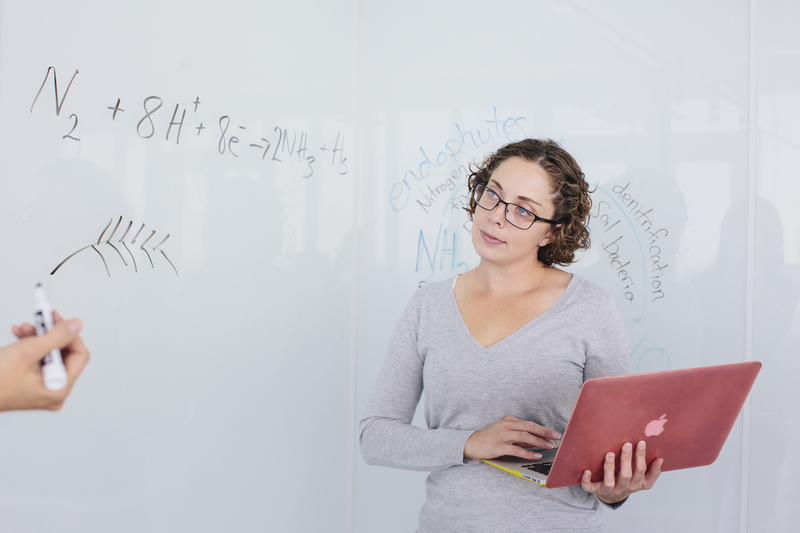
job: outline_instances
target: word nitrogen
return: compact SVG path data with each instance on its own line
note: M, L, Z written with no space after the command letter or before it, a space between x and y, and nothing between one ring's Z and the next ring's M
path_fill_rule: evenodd
M418 191L421 198L417 199L417 203L427 214L434 203L439 197L455 190L456 184L451 177L447 179L447 180L440 184L433 187L429 185L424 188L420 187Z
M497 108L493 107L493 118L485 121L495 127L479 128L474 131L467 130L462 131L460 124L455 124L456 136L446 141L440 150L432 160L423 147L419 147L421 159L416 168L405 171L403 178L392 185L390 196L390 204L394 211L400 211L406 207L413 191L412 185L428 178L434 168L443 167L451 158L454 163L460 163L459 156L464 149L490 147L495 151L497 142L504 144L524 139L528 136L523 126L527 119L522 117L499 119L497 113Z
M162 111L165 100L158 96L146 96L142 102L142 109L134 118L136 122L135 131L141 139L150 139L162 134L166 141L172 140L179 145L185 126L197 132L192 136L212 139L219 154L238 159L246 150L263 160L276 164L297 161L300 165L302 178L311 178L316 170L323 165L342 176L348 174L349 167L345 153L345 135L338 131L335 138L323 139L310 147L309 134L304 131L293 131L276 125L269 134L253 133L244 125L236 124L229 115L223 115L213 121L211 128L197 115L201 102L199 95L191 104L190 127L187 123L187 109L176 103L170 117L169 111ZM56 117L60 115L70 89L79 73L77 68L63 94L59 96L57 77L55 67L49 67L30 108L31 114L50 77L51 70L55 96L55 107ZM80 143L79 118L74 112L70 116L71 128L62 138ZM110 120L116 122L126 112L119 97L115 103L107 107ZM127 109L132 114L134 110Z

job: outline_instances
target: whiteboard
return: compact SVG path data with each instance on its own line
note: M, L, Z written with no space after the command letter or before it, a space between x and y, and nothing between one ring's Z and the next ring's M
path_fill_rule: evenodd
M347 527L350 353L354 158L354 104L355 4L296 3L286 4L154 2L3 3L0 85L3 241L8 254L3 264L2 323L29 321L34 283L41 281L53 306L86 322L84 338L94 356L62 413L10 413L0 419L0 531L122 531L319 530L321 521L340 531ZM319 476L319 464L300 460L324 450L326 476ZM94 243L77 254L51 273L69 255Z
M94 356L62 412L3 413L0 424L0 531L413 531L424 496L424 474L366 466L358 455L355 430L400 312L416 288L477 266L463 207L467 166L504 143L528 137L553 137L577 158L595 189L591 223L593 246L569 269L603 285L616 300L629 332L631 373L756 359L765 362L749 403L714 466L665 474L652 492L637 495L619 511L605 513L609 531L789 531L798 522L795 450L800 442L794 375L798 375L800 242L798 181L800 74L785 66L798 58L800 40L791 26L798 8L777 2L683 2L659 5L611 0L601 6L583 2L387 2L198 3L3 2L0 41L0 214L3 248L0 323L28 321L34 283L42 281L54 308L86 320L84 338Z

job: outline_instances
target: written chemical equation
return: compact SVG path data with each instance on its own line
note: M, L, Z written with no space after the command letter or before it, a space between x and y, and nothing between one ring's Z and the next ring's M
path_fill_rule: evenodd
M232 158L253 157L274 164L288 163L299 164L302 178L310 178L323 168L342 176L349 173L349 163L345 153L345 136L341 131L329 138L310 141L308 132L292 130L276 125L266 133L252 129L243 121L227 115L212 118L209 122L204 121L201 107L202 101L198 95L187 108L178 103L167 103L161 96L149 95L136 102L122 102L121 98L113 98L106 104L108 121L129 127L142 139L160 138L178 145L189 142L213 143L219 155ZM49 67L29 109L33 113L48 82L52 80L55 96L55 112L58 117L80 70L75 70L63 94L59 94L56 68ZM61 138L73 142L81 142L80 118L76 112L69 115L69 129Z

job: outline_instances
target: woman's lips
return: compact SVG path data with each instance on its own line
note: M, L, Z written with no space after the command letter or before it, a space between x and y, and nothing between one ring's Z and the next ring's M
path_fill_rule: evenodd
M490 244L504 244L505 242L487 233L482 230L481 231L481 235L484 240L485 241Z

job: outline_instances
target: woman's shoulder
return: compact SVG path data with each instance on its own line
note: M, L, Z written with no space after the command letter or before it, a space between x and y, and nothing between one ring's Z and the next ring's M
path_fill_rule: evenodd
M422 284L414 292L409 300L408 306L426 306L432 303L440 304L446 300L448 293L452 294L454 283L458 276L444 280Z
M616 309L616 304L610 294L604 287L577 274L573 274L568 288L573 298L579 301L584 305L596 308L600 310L607 310L610 308Z
M452 289L460 275L456 275L447 279L428 283L423 283L417 291L418 292L422 292L423 294L427 294L431 292L445 292Z
M429 323L431 319L438 320L445 316L449 316L451 308L453 277L449 280L427 283L415 289L408 300L400 319L400 323L406 323L415 328L419 327L423 323Z

